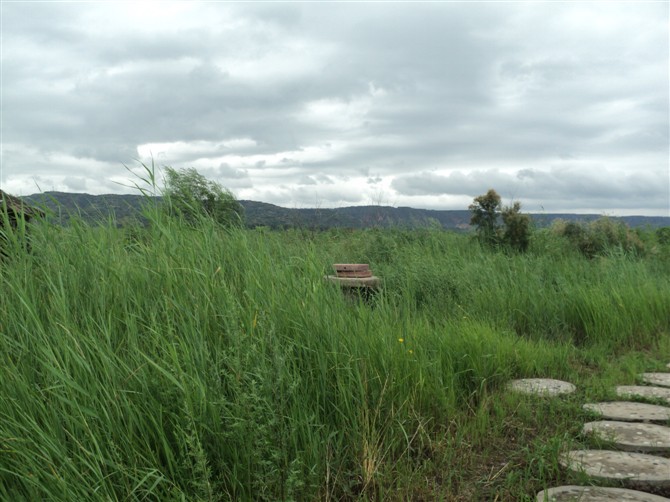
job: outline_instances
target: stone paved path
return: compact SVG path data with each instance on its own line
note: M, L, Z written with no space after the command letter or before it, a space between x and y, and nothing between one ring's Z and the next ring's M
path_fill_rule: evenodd
M634 487L660 487L664 488L670 486L670 459L647 454L606 450L573 450L565 454L560 461L561 465L569 470L576 472L583 472L595 479L610 481L624 481Z
M625 421L660 422L667 422L670 418L670 407L635 402L623 401L614 401L616 402L588 403L583 405L584 409L600 415L606 419Z
M591 435L602 440L610 442L619 450L647 453L670 453L670 427L646 423L611 421L594 421L585 424L582 430L585 435Z
M614 488L589 487L569 485L549 489L538 493L536 500L539 502L551 501L550 502L657 502L668 502L667 498L643 492L626 489Z
M633 398L638 398L660 400L666 401L670 405L670 388L651 386L616 386L616 392L620 397Z
M586 403L583 408L602 416L605 419L584 424L583 432L611 443L617 449L591 450L573 450L562 455L559 461L565 469L587 474L594 483L618 481L624 483L628 488L612 488L593 486L565 486L550 488L537 493L536 502L615 502L670 502L668 498L648 493L647 490L658 488L670 488L670 459L657 455L670 453L670 427L665 426L670 419L670 406L625 401L603 403ZM641 380L650 385L638 386L620 386L615 390L619 396L640 399L662 400L670 403L670 373L659 373L640 374ZM509 387L513 391L542 396L556 396L575 391L574 385L551 379L527 379L510 382ZM654 420L663 424L651 424Z
M532 394L540 396L553 396L573 393L577 388L571 383L553 379L546 379L536 378L534 379L525 379L515 380L509 383L508 388L513 391L528 394Z
M655 373L643 373L640 378L646 383L659 386L666 387L670 387L670 373L662 373L659 372Z

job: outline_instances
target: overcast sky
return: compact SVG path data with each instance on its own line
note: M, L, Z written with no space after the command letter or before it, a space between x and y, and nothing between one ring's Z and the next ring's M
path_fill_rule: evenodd
M2 189L20 196L50 190L93 193L131 193L129 175L141 172L139 161L175 167L192 167L231 190L238 198L268 202L287 207L335 207L375 204L435 209L466 209L474 197L494 187L507 203L521 201L524 211L662 215L670 216L669 2L595 2L295 3L152 2L135 0L130 2L1 2Z

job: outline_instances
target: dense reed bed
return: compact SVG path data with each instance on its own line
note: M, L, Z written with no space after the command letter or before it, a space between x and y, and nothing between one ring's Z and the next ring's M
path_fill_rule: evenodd
M301 231L225 230L205 221L193 228L154 214L149 228L90 227L80 223L64 228L40 224L32 228L32 253L13 252L0 266L0 500L523 500L553 482L567 479L557 466L558 452L576 439L584 397L607 397L610 382L631 383L637 371L660 369L670 356L670 252L659 244L646 257L633 257L614 249L594 259L586 259L549 231L536 232L529 252L522 255L484 250L468 236L436 230ZM349 300L323 278L335 262L366 262L384 281L384 289L370 301ZM510 378L536 376L568 379L581 387L578 397L540 402L508 394L503 385Z

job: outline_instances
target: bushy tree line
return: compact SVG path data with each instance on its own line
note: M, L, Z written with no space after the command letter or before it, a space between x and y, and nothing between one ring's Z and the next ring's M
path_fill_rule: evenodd
M194 224L202 218L210 218L224 226L243 226L244 209L231 192L215 182L207 179L193 168L177 170L166 166L164 195L166 199L165 209L169 214L181 218L189 224ZM515 202L509 206L503 206L501 196L492 188L485 194L475 197L469 208L471 215L470 225L475 226L477 239L485 246L497 249L507 249L517 252L524 252L528 250L532 233L531 216L521 212L521 202ZM590 223L560 221L553 225L552 232L565 239L585 257L590 258L612 252L621 252L632 255L642 255L645 250L645 245L636 232L623 223L607 218L601 218ZM656 233L656 240L660 245L670 242L670 228L661 228ZM380 248L388 249L387 245Z
M630 228L627 224L607 217L602 217L590 223L558 220L552 225L551 232L568 241L569 245L588 259L613 253L621 253L632 256L641 256L651 247L658 245L662 248L670 243L670 227L657 228L651 240L656 242L651 244L645 234ZM503 206L501 196L493 189L489 189L487 193L474 198L473 203L468 207L472 214L470 224L475 227L477 239L485 246L498 249L509 249L519 252L524 252L529 248L532 231L530 215L521 213L521 205L518 201L509 206Z

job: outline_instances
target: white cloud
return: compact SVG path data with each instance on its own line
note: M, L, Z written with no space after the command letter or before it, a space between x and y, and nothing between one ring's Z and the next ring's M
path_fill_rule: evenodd
M208 141L202 140L186 142L187 141L180 141L161 143L149 143L137 146L137 153L140 158L145 158L168 159L173 162L181 163L204 158L210 158L221 154L228 151L236 152L252 150L257 144L252 138L232 138L232 139L220 141Z

